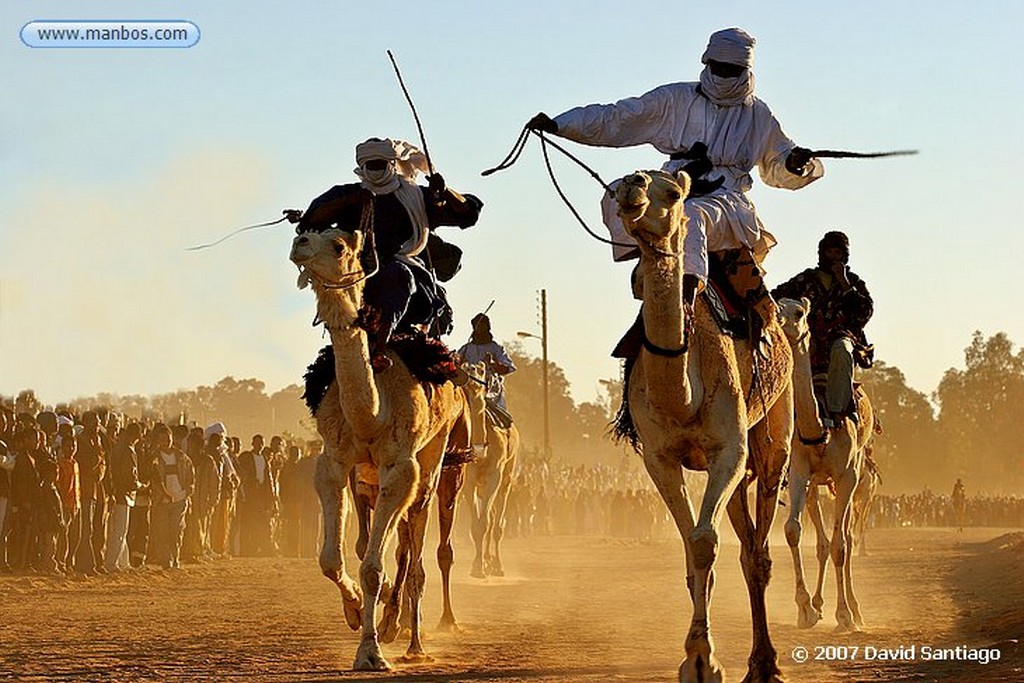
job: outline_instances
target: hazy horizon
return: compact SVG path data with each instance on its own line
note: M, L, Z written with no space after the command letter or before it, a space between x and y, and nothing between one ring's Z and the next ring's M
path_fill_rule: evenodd
M312 326L314 296L295 288L296 270L286 259L292 233L285 225L253 231L205 251L186 251L242 226L278 218L283 208L302 208L333 184L353 182L353 146L371 135L405 138L418 144L416 129L384 51L393 50L418 108L435 164L454 188L479 195L486 204L479 224L467 231L444 227L439 234L464 249L463 270L447 287L457 317L451 347L468 337L470 317L490 303L496 339L513 342L519 330L539 332L537 291L548 290L550 359L564 369L576 401L594 400L601 379L619 376L610 350L637 312L628 287L630 264L612 264L607 246L588 237L556 197L534 142L512 169L483 179L479 172L504 158L525 121L541 109L553 115L577 105L637 95L665 82L696 79L709 33L739 25L756 37L756 90L798 145L868 151L919 148L918 156L870 161L826 161L826 178L797 193L767 188L756 178L752 197L779 244L766 260L770 285L814 264L816 242L827 229L843 228L852 241L851 268L866 280L877 306L867 332L879 359L903 371L910 386L930 395L947 369L961 366L973 332L1004 333L1019 347L1024 337L1016 276L1024 242L1010 187L1022 169L1024 96L1013 55L1024 6L980 6L964 2L890 4L874 0L849 7L799 1L778 9L751 2L679 8L679 24L655 43L624 34L621 3L586 2L488 7L454 1L404 8L399 21L384 7L327 7L309 1L260 12L241 2L132 5L105 1L71 9L65 1L2 6L1 85L12 95L0 115L0 355L0 395L31 388L47 404L102 393L153 395L213 383L226 376L262 379L269 393L296 382L325 339ZM191 49L30 49L17 36L29 20L68 19L182 19L196 23L203 36ZM598 149L569 145L606 179L662 163L652 148ZM600 231L598 186L578 168L557 160L559 180L591 226ZM526 339L525 352L540 356L539 343Z

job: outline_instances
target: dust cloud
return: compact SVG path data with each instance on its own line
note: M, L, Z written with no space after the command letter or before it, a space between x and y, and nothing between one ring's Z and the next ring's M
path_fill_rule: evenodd
M294 286L294 271L286 257L291 231L282 225L244 234L211 249L187 252L186 247L211 242L238 227L280 216L273 204L273 176L265 159L243 150L205 150L184 153L157 171L109 184L47 182L24 196L8 217L9 226L0 237L5 263L0 282L0 345L6 360L0 367L0 382L10 392L33 387L42 400L50 403L118 388L121 395L157 393L214 382L227 375L261 378L274 388L296 381L316 346L308 327L313 301L300 308Z

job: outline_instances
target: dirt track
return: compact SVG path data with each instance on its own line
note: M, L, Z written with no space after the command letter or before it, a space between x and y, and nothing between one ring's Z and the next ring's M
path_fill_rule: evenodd
M425 646L436 659L429 665L403 666L404 641L384 647L396 670L392 675L349 672L357 641L341 620L338 594L310 559L238 559L185 568L177 572L154 570L77 582L36 576L0 576L0 680L129 681L203 680L218 681L553 681L571 683L607 681L675 681L690 609L684 600L683 563L679 541L635 542L608 538L516 538L507 544L507 578L479 580L469 578L470 549L464 541L457 548L454 589L455 610L464 630L456 634L427 633ZM869 558L855 558L855 580L868 628L863 634L833 635L834 582L829 574L824 621L808 632L796 629L792 569L787 547L774 545L775 571L769 595L774 640L787 681L1024 680L1024 657L1012 639L1024 634L1024 543L992 543L1004 530L968 530L959 544L956 533L945 529L871 531ZM738 548L729 545L720 559L711 616L718 652L730 680L742 679L750 642L745 589L738 566ZM887 647L910 645L987 647L999 642L1002 660L986 666L975 663L794 662L790 653L797 646L849 645ZM437 571L430 548L425 621L431 627L440 615ZM813 567L813 549L805 549L805 562Z

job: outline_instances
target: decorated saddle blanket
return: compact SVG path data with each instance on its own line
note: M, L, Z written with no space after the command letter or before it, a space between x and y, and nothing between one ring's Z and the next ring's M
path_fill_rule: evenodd
M418 332L394 335L389 342L387 348L395 352L414 377L421 382L437 385L442 385L456 377L457 366L453 352L440 340ZM321 349L313 363L309 365L304 376L305 389L303 397L311 414L315 414L335 377L335 361L333 347L329 345Z

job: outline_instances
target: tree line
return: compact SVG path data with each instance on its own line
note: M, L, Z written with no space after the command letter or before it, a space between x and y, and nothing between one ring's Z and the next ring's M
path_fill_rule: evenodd
M884 432L874 440L874 456L880 466L886 493L917 492L927 488L946 493L960 476L972 492L999 495L1024 493L1024 354L1003 332L987 337L976 331L964 353L964 367L947 369L936 390L929 395L907 385L903 371L882 361L858 376L874 404ZM67 406L79 412L93 406L105 406L128 415L204 425L219 419L244 442L257 432L291 435L298 440L316 440L315 426L302 399L303 387L296 383L269 394L263 381L254 378L238 379L228 376L213 385L152 396L103 394L71 400ZM594 401L574 402L566 376L557 362L549 362L548 385L551 457L574 464L599 462L615 465L622 457L633 457L626 446L614 444L608 436L609 424L620 404L622 378L601 379L602 393ZM518 370L506 378L509 408L522 434L524 451L530 457L543 457L543 361L526 353L522 345L514 341L506 346ZM17 410L35 413L42 407L31 390L24 390L15 400Z

